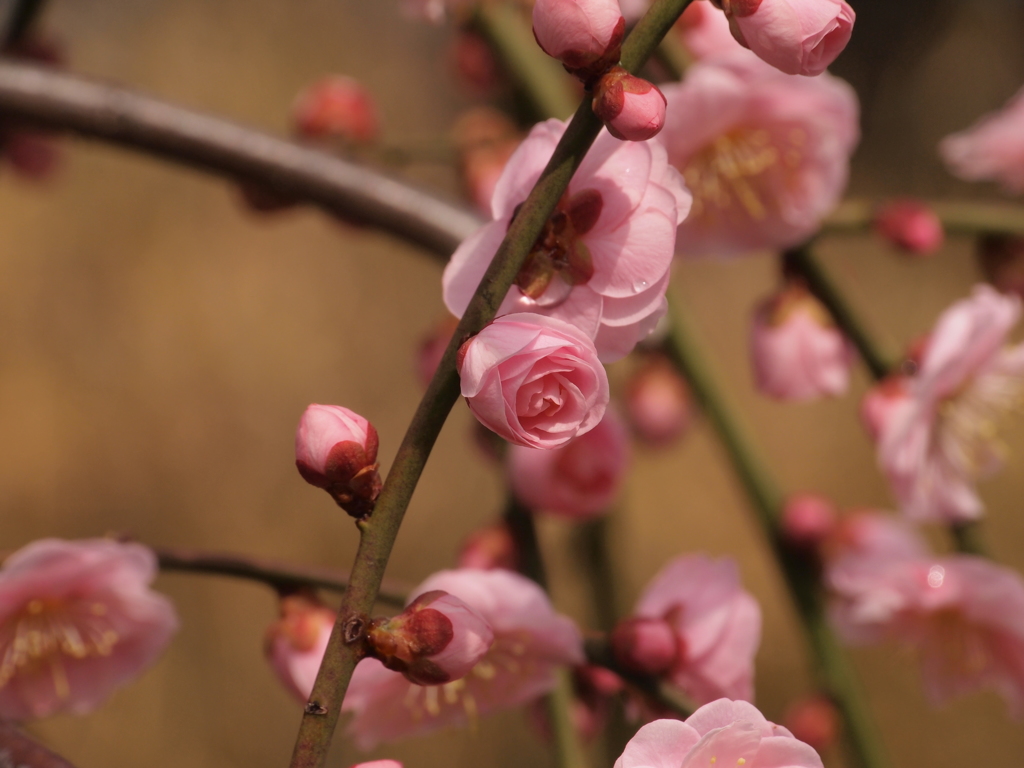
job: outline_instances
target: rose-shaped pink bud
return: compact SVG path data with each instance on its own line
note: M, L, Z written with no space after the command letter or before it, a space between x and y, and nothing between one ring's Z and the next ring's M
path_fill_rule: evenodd
M534 34L538 43L545 52L562 62L566 69L586 83L599 76L609 67L618 61L626 23L621 14L618 0L536 0L532 12Z
M592 108L594 112L605 124L611 134L620 140L641 141L649 139L659 133L664 125L667 101L661 91L647 80L634 76L618 65L601 76L595 88Z
M301 701L305 702L310 695L336 619L336 614L317 600L312 594L301 594L297 593L283 597L280 602L280 618L268 628L264 643L264 653L269 664L285 687Z
M303 478L312 485L327 490L339 505L350 515L357 518L368 517L382 486L377 464L378 436L376 430L365 418L342 406L312 404L308 407L301 417L295 439L296 465Z
M297 96L292 108L294 130L299 137L313 139L339 139L354 143L368 143L376 139L380 131L376 106L370 93L360 82L348 76L331 75L310 85Z
M764 61L787 74L812 76L820 74L834 61L846 46L851 36L855 18L854 10L844 0L721 0L720 5L725 11L735 38Z
M664 446L678 439L687 431L693 420L693 407L688 386L672 365L663 357L653 357L633 373L626 387L625 408L627 419L636 437L651 446Z
M827 499L811 494L799 494L790 497L786 501L782 517L782 531L787 541L796 546L804 548L813 548L823 543L835 530L838 520L838 513L834 504Z
M792 733L793 737L809 745L818 751L826 750L834 744L839 732L840 725L839 714L834 704L824 695L815 695L797 701L788 708L783 719L783 725Z
M802 284L794 282L766 301L755 311L750 346L756 386L762 393L780 400L798 401L840 395L847 390L853 358L852 346L835 324L827 310Z
M438 685L462 678L483 658L493 644L494 634L489 623L474 609L449 593L437 589L418 595L400 615L391 618L374 620L367 634L370 653L388 668L402 673L409 681L421 685Z
M651 675L663 675L674 667L680 656L680 639L674 628L665 619L634 617L617 623L610 636L612 651L617 662L627 669L639 673Z
M482 424L512 443L535 448L556 448L596 427L603 417L609 398L608 379L593 342L576 327L560 320L531 313L517 313L498 318L461 347L458 357L461 391L473 413Z
M874 226L877 233L898 248L910 254L925 255L935 251L944 243L944 232L942 224L935 211L921 201L910 199L903 199L890 202L881 206L875 213Z
M509 527L503 521L472 531L463 542L458 557L458 567L485 570L497 569L516 570L519 563L519 553Z

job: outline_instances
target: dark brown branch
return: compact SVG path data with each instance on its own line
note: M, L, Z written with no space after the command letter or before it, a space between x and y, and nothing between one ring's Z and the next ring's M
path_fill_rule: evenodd
M0 64L0 115L24 120L44 128L72 131L78 135L131 147L241 181L255 182L287 198L309 201L330 212L379 226L445 257L482 223L477 215L458 205L368 168L235 123L180 107L127 89L90 81L78 76L4 60Z
M0 721L0 768L75 768L72 764L44 747L23 732L13 724Z

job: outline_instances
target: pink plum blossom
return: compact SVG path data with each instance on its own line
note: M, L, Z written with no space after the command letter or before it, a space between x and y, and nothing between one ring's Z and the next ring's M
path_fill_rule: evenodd
M764 61L787 74L812 76L819 75L835 60L850 40L855 19L854 10L844 0L719 0L729 20L732 31L737 40Z
M498 318L465 343L459 351L458 364L462 392L472 412L483 425L512 443L535 448L551 449L559 447L595 428L601 421L610 397L607 376L591 340L574 326L555 318L529 313L517 313Z
M336 614L309 594L294 594L283 597L280 602L280 618L268 628L264 642L264 652L268 662L286 689L302 702L306 701L310 695L336 619Z
M388 668L402 673L409 681L423 685L436 685L457 680L470 672L489 650L494 639L493 631L485 619L476 611L458 598L441 590L432 590L418 595L399 616L373 621L368 633L368 641L374 656Z
M534 35L539 45L549 55L561 61L570 72L580 73L582 80L587 81L618 61L620 47L625 29L625 22L620 11L618 0L535 0L532 13Z
M306 87L297 97L292 107L292 118L296 134L303 138L321 140L335 138L354 143L366 143L377 139L380 129L376 106L371 93L356 79L342 75L330 75L319 80Z
M906 380L907 396L892 400L887 409L880 412L878 430L879 464L887 476L904 511L914 519L958 522L979 518L984 507L974 488L975 480L995 473L1003 463L1004 446L998 439L998 422L1019 406L1024 390L1024 344L1006 346L1007 336L1021 315L1020 299L1000 294L989 286L978 285L969 298L957 302L940 316L923 350L917 373Z
M635 436L650 446L664 446L680 438L688 429L694 418L692 398L687 384L667 359L655 355L643 363L631 376L628 382L624 400L626 416Z
M582 635L570 619L555 613L546 595L534 582L510 571L461 569L438 572L426 580L414 593L441 589L462 599L490 624L495 634L492 648L465 678L438 686L418 687L372 658L358 664L342 709L354 714L347 731L360 749L368 750L380 743L474 721L478 715L527 703L552 689L558 667L583 663Z
M852 346L836 325L826 308L800 283L792 283L761 304L755 312L751 330L750 347L755 383L761 393L780 400L800 401L841 394L846 391L854 358Z
M667 309L665 298L674 245L674 231L689 211L690 197L676 171L669 166L663 147L653 142L622 142L603 131L587 154L497 313L533 312L574 324L593 340L603 363L625 357L638 341L650 333ZM518 205L525 200L566 128L563 122L552 120L537 125L512 156L496 186L492 202L493 221L466 239L455 252L443 275L443 298L450 311L461 317L508 228Z
M648 585L636 606L635 615L644 618L663 619L675 628L680 648L679 657L667 677L697 703L706 703L724 695L744 699L753 698L753 660L760 641L761 613L757 601L741 587L737 565L729 558L715 560L703 555L687 555L675 559L662 569Z
M0 719L19 721L45 717L65 710L79 715L93 710L119 688L136 678L159 658L179 625L171 601L148 588L157 573L156 555L141 545L104 539L73 541L43 538L9 555L0 571Z
M618 139L632 141L643 141L651 138L661 131L664 124L666 105L665 97L658 88L646 80L634 76L621 67L615 66L602 76L595 87L592 105L593 111L604 123L609 132Z
M933 209L923 202L912 199L903 199L889 202L879 207L874 216L874 227L878 234L906 253L917 255L927 255L937 250L943 244L945 235L941 221Z
M606 512L621 488L629 460L628 434L620 418L610 409L599 424L584 435L578 436L557 450L541 450L513 445L508 456L508 473L512 491L520 501L532 509L575 519L585 519Z
M812 747L794 738L788 730L769 721L750 703L722 698L703 705L684 722L676 720L657 720L642 727L628 743L623 753L614 764L614 768L705 768L712 766L726 768L822 768L821 759Z
M939 145L940 154L953 174L967 181L991 180L1000 182L1006 191L1012 193L1024 193L1024 89L1020 89L1001 110L983 117L970 128L946 137Z
M785 75L742 50L697 62L688 72L685 82L662 87L668 103L665 129L654 139L667 147L670 163L680 170L693 197L693 209L678 230L676 249L685 256L729 255L765 249L782 249L798 244L814 233L841 197L847 181L850 156L858 140L858 102L852 89L843 81L826 74L812 79Z

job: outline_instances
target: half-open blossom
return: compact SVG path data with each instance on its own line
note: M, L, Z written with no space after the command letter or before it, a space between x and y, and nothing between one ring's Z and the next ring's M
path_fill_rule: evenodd
M518 313L498 318L465 343L459 351L458 364L462 393L473 413L481 423L510 442L528 447L550 449L562 446L574 437L587 433L600 423L610 397L607 376L591 340L574 326L555 318L529 313Z
M653 329L667 308L665 297L674 246L673 232L689 211L690 198L677 171L669 166L663 147L652 142L622 142L602 131L587 154L537 241L497 314L529 312L551 316L577 326L593 339L602 361L611 362L624 356ZM466 239L452 256L443 276L444 300L450 311L461 317L506 232L517 209L533 187L566 127L561 121L551 120L535 126L507 164L492 198L493 221Z
M845 48L851 37L855 16L853 9L844 0L716 0L728 17L733 34L740 43L751 50L761 59L787 74L815 76L821 74Z
M297 96L292 108L292 117L296 133L303 138L322 140L327 139L337 139L353 143L367 143L377 138L380 130L376 106L370 93L357 79L342 75L330 75L308 86Z
M837 396L846 391L854 358L852 346L837 326L826 308L800 282L792 282L761 304L755 312L751 328L750 347L754 378L759 392L780 400L801 401L826 396Z
M987 285L978 285L969 298L957 302L940 316L923 350L917 373L906 380L907 396L895 401L885 413L887 421L879 426L879 462L906 513L918 520L964 521L980 517L983 506L974 488L975 480L993 474L1002 466L1005 449L998 436L998 421L1019 407L1024 395L1024 344L1006 346L1007 336L1021 316L1020 299L999 293Z
M946 137L939 145L940 154L953 174L967 181L991 180L1000 182L1005 190L1012 193L1024 193L1024 89L1020 89L1000 111L985 116L968 129Z
M917 255L927 255L941 247L945 236L941 221L931 207L921 201L913 199L901 199L888 202L877 209L874 215L874 227L878 234L906 253Z
M663 619L675 629L679 645L679 656L667 677L697 703L706 703L722 696L749 699L753 698L753 659L760 642L761 614L757 601L741 587L736 563L727 558L715 560L703 555L689 555L675 558L659 572L647 587L638 602L634 614L639 617Z
M302 702L306 701L310 695L336 619L336 613L322 604L313 595L297 593L282 598L280 602L280 618L268 628L264 641L264 652L268 662L286 689Z
M157 573L156 555L141 545L102 539L74 541L43 539L32 543L10 555L0 570L0 719L19 721L45 717L64 710L79 714L90 711L156 661L179 625L171 601L148 588Z
M684 722L676 720L657 720L642 727L628 743L623 753L614 764L614 768L725 768L822 768L821 759L812 747L794 738L788 730L769 721L750 703L719 699L701 707Z
M427 686L447 683L465 676L482 658L490 648L494 638L492 629L479 613L458 598L441 590L432 590L418 595L398 616L373 621L367 635L372 654L388 668L400 672L412 682Z
M365 418L342 406L313 404L303 413L296 433L295 444L296 465L300 474L308 483L328 491L338 504L354 517L364 517L370 513L382 486L377 465L378 436L376 430Z
M620 11L618 0L535 0L532 14L534 34L539 45L549 55L562 61L566 69L586 82L617 62L625 28L625 22Z
M606 512L621 488L629 460L628 434L622 420L609 408L600 423L590 431L569 441L565 446L554 450L542 450L514 445L508 453L508 471L511 488L518 499L532 509L577 519L587 518Z
M657 87L648 81L634 76L620 66L615 66L601 76L594 89L593 111L604 123L609 132L617 138L630 141L643 141L651 138L661 131L664 124L666 107L665 97Z
M668 103L665 129L654 139L667 147L670 162L681 171L693 198L693 209L679 229L676 246L683 256L728 255L766 249L782 249L798 244L816 231L822 218L834 208L846 185L850 156L858 140L858 104L853 90L843 81L826 74L813 78L785 75L742 50L695 63L683 83L662 86Z
M489 651L465 678L442 685L419 687L371 658L357 665L342 710L354 713L347 730L360 749L370 749L379 743L473 721L476 717L495 710L519 706L553 689L556 670L562 666L583 663L582 636L571 620L556 613L542 590L534 582L509 571L460 569L435 573L415 590L415 594L440 589L457 596L478 612L492 627L495 639Z
M648 445L655 446L668 445L683 435L692 423L694 416L694 407L689 389L685 381L667 359L654 355L639 366L631 375L626 387L624 402L626 416L635 436Z

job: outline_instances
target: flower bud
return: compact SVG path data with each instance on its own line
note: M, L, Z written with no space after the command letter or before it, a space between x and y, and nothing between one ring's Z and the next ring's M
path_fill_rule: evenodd
M458 567L488 570L499 568L516 571L519 561L519 556L514 539L507 525L503 521L487 526L470 533L463 542L458 557Z
M823 396L836 396L846 391L853 359L852 348L823 305L800 282L793 282L758 307L754 316L750 345L756 386L764 394L777 399L796 401L813 399Z
M651 675L661 675L667 673L676 663L680 655L679 638L673 627L663 619L634 617L622 621L614 628L610 636L612 651L617 662L630 671Z
M660 90L650 82L632 75L621 67L615 66L603 75L597 83L592 104L593 111L605 124L611 134L617 138L630 141L645 141L660 132L664 124L666 108L666 99Z
M293 104L292 111L295 132L302 138L317 139L338 138L351 143L369 143L379 136L379 122L375 105L370 92L356 80L348 76L332 75L315 82L300 93Z
M906 386L907 380L905 376L899 375L894 375L886 378L869 389L862 399L860 410L861 421L873 441L878 442L882 433L900 407L909 401L909 394Z
M560 60L568 71L586 83L599 76L619 59L625 24L617 0L536 0L533 10L533 30L537 42L548 55Z
M666 358L654 356L633 373L626 387L625 404L626 415L634 433L640 440L652 446L664 446L678 439L687 431L693 420L693 409L689 387Z
M296 465L303 478L312 485L326 490L347 513L356 518L368 517L382 486L377 464L378 436L376 430L365 418L341 406L312 404L308 407L300 420L295 443Z
M787 711L783 719L783 725L790 730L795 738L806 743L816 750L821 751L831 746L837 738L840 726L838 713L834 704L826 696L816 695L795 702Z
M280 602L280 619L268 628L264 643L264 653L272 668L286 688L302 701L306 701L312 690L336 617L335 613L323 605L311 594L296 593L282 598Z
M977 238L976 253L979 265L986 279L999 291L1024 297L1024 237L1000 234L988 234Z
M911 199L904 199L891 202L881 206L875 213L874 226L877 233L900 249L910 254L921 255L930 254L939 248L944 242L944 231L941 222L935 212L923 202Z
M413 683L421 685L438 685L462 678L479 662L491 647L494 637L491 627L479 613L459 599L439 589L418 595L402 613L392 618L375 620L368 631L367 638L371 655L378 659L388 668L401 673Z
M834 505L823 497L810 494L793 495L786 501L782 518L782 528L784 536L791 544L804 548L815 548L829 537L837 525L838 513Z

